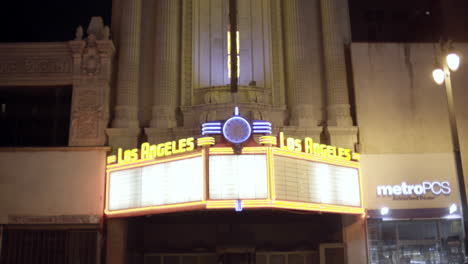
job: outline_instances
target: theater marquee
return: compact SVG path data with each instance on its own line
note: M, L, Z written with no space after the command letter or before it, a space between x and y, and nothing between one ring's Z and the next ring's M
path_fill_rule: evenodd
M243 122L242 128L256 123L257 128L250 128L248 139L244 141L246 146L230 146L225 138L219 137L217 144L214 137L189 138L152 145L144 142L140 148L129 150L118 150L117 155L108 157L105 213L110 217L131 216L189 210L230 209L242 210L252 208L276 208L358 214L364 213L362 202L362 193L358 155L346 149L315 143L309 138L302 140L288 138L282 133L276 137L265 135L260 138L260 144L255 143L251 134L259 131L264 134L271 130L271 123L261 121ZM223 134L223 122L219 121L219 129L210 123L208 131ZM240 133L235 124L229 124L231 132Z

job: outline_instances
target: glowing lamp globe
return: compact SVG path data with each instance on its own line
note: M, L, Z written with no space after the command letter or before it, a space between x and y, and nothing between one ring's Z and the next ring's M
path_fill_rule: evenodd
M446 59L448 67L453 71L456 71L458 68L460 64L460 57L455 53L451 53L447 55Z
M389 208L387 207L383 207L382 209L381 207L380 213L382 216L387 215L389 212Z
M458 209L456 204L452 204L449 209L449 213L452 214L456 212L457 210Z
M445 76L443 75L445 75L443 70L441 69L435 69L432 73L434 81L438 84L440 85L444 82Z

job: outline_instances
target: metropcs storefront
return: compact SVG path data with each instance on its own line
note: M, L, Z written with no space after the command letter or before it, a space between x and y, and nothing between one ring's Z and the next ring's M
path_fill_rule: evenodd
M369 263L463 263L463 228L460 219L460 202L453 157L450 153L416 153L401 154L362 155L361 162L363 174L367 176L363 182L365 206L368 217L367 221L368 243L368 255Z

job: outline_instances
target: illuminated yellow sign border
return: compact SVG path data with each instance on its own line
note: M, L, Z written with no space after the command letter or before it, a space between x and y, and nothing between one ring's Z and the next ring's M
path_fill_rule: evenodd
M210 209L232 209L236 208L236 200L210 200L208 196L208 175L207 160L209 155L234 155L232 148L226 147L215 148L203 147L202 150L190 153L153 160L143 160L129 164L112 164L107 166L106 179L106 197L105 214L109 217L121 217L163 213L182 211ZM365 210L363 207L363 190L359 163L355 161L318 156L301 152L287 150L275 147L246 147L241 151L245 154L265 154L267 159L267 166L268 199L252 199L242 200L242 207L247 209L252 208L271 208L326 212L335 213L358 214L365 214ZM111 172L126 169L141 167L160 163L186 159L202 156L205 164L203 167L204 187L203 201L197 201L184 203L117 210L112 211L108 209L109 187L109 177ZM306 160L340 166L354 168L358 170L361 200L361 206L359 207L291 201L277 200L275 192L273 159L275 155L280 156Z
M190 152L194 151L197 146L194 137L189 137L157 144L152 144L145 142L141 144L140 148L136 148L125 150L118 148L116 155L111 155L107 157L107 165L114 165L131 164L138 163L142 161L152 161L152 160L171 156L183 153ZM206 141L209 138L205 138Z

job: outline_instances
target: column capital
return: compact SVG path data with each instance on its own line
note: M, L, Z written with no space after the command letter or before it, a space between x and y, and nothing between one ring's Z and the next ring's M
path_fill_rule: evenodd
M357 139L358 131L358 127L354 126L343 127L335 126L328 126L327 129L329 134L330 140L330 144L333 145L346 148L353 150L357 149L356 148Z
M115 152L118 148L129 149L137 147L138 143L138 138L140 134L141 130L140 128L107 128L106 131L107 136L108 134L109 140L109 144L112 148L112 153L116 153Z

